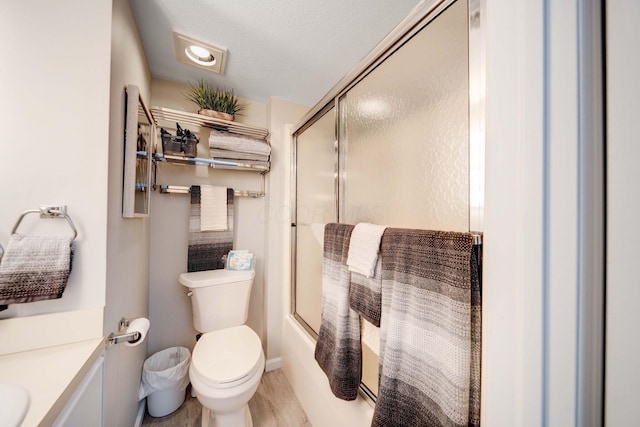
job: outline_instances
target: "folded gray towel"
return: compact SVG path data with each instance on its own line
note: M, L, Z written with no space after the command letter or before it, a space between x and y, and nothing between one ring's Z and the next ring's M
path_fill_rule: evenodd
M51 237L27 236L15 233L10 238L5 252L0 263L0 304L24 303L50 299L61 298L71 270L74 246L70 237Z
M247 160L262 161L267 162L271 159L269 155L238 152L229 150L210 148L210 154L211 158L218 159L230 159Z
M262 155L269 155L271 151L271 148L267 141L242 135L238 135L228 132L222 132L214 130L211 130L209 141L210 148L219 149L223 149L232 151Z

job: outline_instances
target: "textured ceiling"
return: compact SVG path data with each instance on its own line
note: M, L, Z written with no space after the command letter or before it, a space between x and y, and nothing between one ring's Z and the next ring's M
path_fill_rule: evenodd
M153 77L191 84L199 79L205 79L215 85L234 89L239 96L264 103L272 96L311 106L315 104L418 4L418 0L143 0L131 0L132 5ZM173 31L229 49L224 75L219 75L177 62L174 51Z

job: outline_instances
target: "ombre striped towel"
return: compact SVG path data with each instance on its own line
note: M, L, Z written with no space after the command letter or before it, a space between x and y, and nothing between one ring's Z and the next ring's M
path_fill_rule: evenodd
M0 263L0 304L26 303L44 300L61 298L66 287L68 278L71 271L74 248L71 237L27 236L14 233L10 238L5 252Z

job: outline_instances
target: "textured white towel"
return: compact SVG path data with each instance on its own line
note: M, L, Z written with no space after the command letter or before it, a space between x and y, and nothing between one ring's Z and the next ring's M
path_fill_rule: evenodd
M269 156L271 151L269 143L265 140L223 131L211 130L209 140L209 147L215 149L222 149L244 153L255 154Z
M364 318L362 318L362 322L363 326L362 331L362 343L366 345L379 357L380 351L380 328L375 326Z
M378 225L366 223L358 223L355 227L352 233L349 248L347 263L350 271L359 273L369 278L373 277L379 253L381 238L387 226Z
M227 230L227 188L223 187L206 185L201 185L201 193L200 218L201 222L200 231L223 231Z

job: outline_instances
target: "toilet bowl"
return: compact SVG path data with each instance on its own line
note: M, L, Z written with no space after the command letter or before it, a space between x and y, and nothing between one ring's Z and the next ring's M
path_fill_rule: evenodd
M189 372L189 376L195 396L203 406L202 415L202 427L251 427L253 423L247 404L257 389L265 367L265 358L260 339L254 331L244 324L247 319L250 292L255 275L254 271L212 270L180 274L179 282L188 288L192 300L194 327L202 333L193 350Z
M248 427L253 425L247 404L257 389L264 370L265 358L259 337L248 326L242 325L203 334L195 345L189 372L191 383L197 398L203 406L202 427Z

